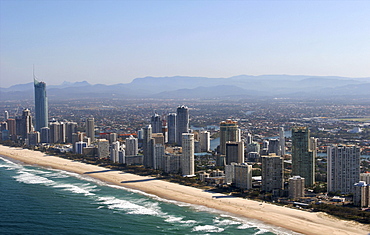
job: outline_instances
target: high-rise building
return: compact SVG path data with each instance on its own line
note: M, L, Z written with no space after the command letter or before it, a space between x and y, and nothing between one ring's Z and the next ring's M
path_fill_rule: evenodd
M32 145L33 146L37 145L40 141L40 132L36 131L32 131L28 133L27 132L28 145Z
M181 155L174 154L164 155L164 171L167 173L171 173L178 174L181 172L179 172L181 168Z
M188 133L182 133L182 152L181 163L182 175L185 175L192 176L195 174L194 157L194 134Z
M60 135L61 137L60 130L61 130L59 122L51 122L50 125L50 142L53 143L62 143L61 140Z
M251 133L247 133L246 138L246 143L247 145L252 143L253 139L252 134Z
M280 155L283 156L286 154L285 149L285 134L284 129L285 128L281 127L279 129L279 134L280 150Z
M151 119L152 133L162 133L162 123L161 116L156 113L151 117Z
M87 147L87 143L86 142L78 141L79 142L75 142L74 147L75 145L75 153L79 154L83 154L83 149Z
M189 114L188 107L186 106L181 106L177 108L177 144L182 144L182 134L185 133L189 133Z
M244 142L234 142L230 141L226 143L226 165L230 165L232 162L237 163L244 163Z
M226 143L229 141L240 142L241 138L240 135L240 131L238 127L238 123L235 121L229 120L225 120L227 121L222 121L220 124L220 153L222 154L226 154Z
M59 125L60 130L59 131L59 135L60 143L65 143L66 141L66 135L67 131L66 133L67 126L65 122L60 122Z
M109 136L109 141L111 144L117 141L117 133L110 133Z
M39 82L34 75L34 84L35 104L35 111L36 127L36 131L40 131L42 127L47 127L48 125L48 101L46 93L46 86L45 82Z
M276 155L280 155L280 141L277 139L271 139L270 138L268 147L268 151L269 155L271 153L275 153Z
M167 117L168 135L168 142L169 144L173 144L177 143L177 114L175 113L169 113Z
M353 146L339 145L334 145L327 148L327 184L328 192L335 192L339 191L340 193L347 194L354 193L354 184L359 182L360 178L360 147L352 145Z
M9 135L11 136L15 136L16 134L16 120L14 119L7 119L6 121L8 125Z
M354 189L353 202L355 206L364 207L369 207L370 205L370 185L368 184L364 181L360 181L354 185L355 191Z
M201 152L206 152L210 151L210 132L208 131L201 131L200 134L200 148Z
M129 138L126 139L126 148L125 150L126 156L134 156L138 155L138 139L130 135Z
M310 146L311 139L310 138L310 130L306 127L294 127L292 130L292 175L299 175L305 179L305 186L312 186L315 182L315 153L316 149L311 149Z
M90 138L91 142L94 142L95 140L95 130L94 117L89 117L88 119L87 117L86 124L86 136Z
M119 161L119 151L121 150L121 146L119 141L116 141L112 143L110 147L110 160L114 163L118 163Z
M108 158L110 154L109 153L109 141L105 139L99 139L97 140L98 150L98 156L100 159L103 158Z
M271 155L261 157L262 167L262 190L267 191L265 192L270 192L274 190L282 190L284 186L283 177L283 158L279 156L276 156L276 154L269 154Z
M48 127L42 127L41 130L40 135L41 143L51 143L50 136L50 128Z
M23 139L26 139L29 132L33 131L32 118L31 113L29 109L24 109L22 113L22 116L16 118L16 134L22 136Z
M304 197L305 181L305 179L299 176L293 176L293 177L289 179L289 198L293 198L292 199Z
M370 173L360 173L360 181L362 181L367 182L365 183L370 185Z
M261 155L268 155L269 153L269 140L263 140L262 144L261 148L262 147L261 151Z
M234 167L234 175L235 173L234 180L235 186L238 188L244 189L248 189L252 188L252 165L249 165L245 163L240 163L242 164L235 164Z
M154 166L154 146L155 142L153 138L152 137L152 129L151 125L149 125L143 128L143 152L144 156L143 163L145 167L153 168Z
M162 122L162 131L164 138L165 143L168 143L168 130L167 121L163 119Z
M152 137L155 141L155 144L160 144L164 145L165 144L164 139L163 133L152 133Z
M121 149L119 152L119 163L121 164L125 164L126 162L126 158L125 149Z
M77 133L77 123L75 122L67 122L66 127L66 135L67 139L66 142L74 144L73 139L73 133Z
M9 119L9 115L8 111L4 111L4 121L8 120Z
M159 169L164 170L164 161L165 149L163 144L155 144L154 149L154 169Z
M8 123L6 122L0 122L0 131L7 130L8 130Z

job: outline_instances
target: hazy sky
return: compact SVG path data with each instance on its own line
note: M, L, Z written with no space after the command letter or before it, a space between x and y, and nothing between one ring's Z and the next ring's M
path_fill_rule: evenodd
M87 1L48 1L44 0L34 1L0 0L0 87L7 87L14 84L32 82L32 67L34 63L37 76L48 84L59 84L65 81L87 81L93 84L98 83L110 84L127 83L138 77L153 76L172 76L179 75L190 76L227 77L244 74L250 75L275 74L328 75L356 77L370 77L370 1L184 1Z

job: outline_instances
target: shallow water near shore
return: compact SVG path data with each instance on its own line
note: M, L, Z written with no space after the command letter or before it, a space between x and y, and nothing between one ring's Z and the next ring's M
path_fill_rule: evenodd
M0 196L3 205L1 211L0 230L2 234L130 234L209 234L217 233L224 234L294 234L284 229L267 225L261 222L233 216L210 208L163 199L153 195L115 185L111 185L87 176L77 174L59 170L55 170L25 165L0 157Z

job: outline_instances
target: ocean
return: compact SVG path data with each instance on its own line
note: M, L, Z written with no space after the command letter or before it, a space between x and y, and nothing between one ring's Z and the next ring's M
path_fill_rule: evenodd
M24 165L0 156L0 197L1 203L0 216L0 234L148 234L152 235L161 234L242 234L246 235L253 234L292 234L294 233L278 227L270 226L258 221L238 217L219 211L205 207L163 199L143 192L105 183L90 177L60 170L54 170L33 166Z

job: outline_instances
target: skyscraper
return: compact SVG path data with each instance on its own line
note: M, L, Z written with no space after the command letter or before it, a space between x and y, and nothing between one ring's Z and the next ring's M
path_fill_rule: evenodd
M144 159L143 162L145 167L148 167L153 168L154 160L154 146L155 142L153 138L152 137L152 129L151 125L149 125L143 128L143 144L142 142L143 148Z
M152 133L162 133L162 125L161 116L156 113L151 117L151 119Z
M189 133L189 114L188 107L186 106L181 106L177 108L177 142L178 144L182 144L182 134L185 133Z
M9 119L9 115L8 111L4 111L4 121L8 120Z
M274 190L278 190L283 189L283 158L279 156L276 156L276 154L272 154L268 156L263 156L261 157L262 163L262 190L269 192Z
M238 127L238 125L236 121L228 120L224 121L223 120L220 124L220 153L222 154L226 154L226 142L230 141L239 142L240 142L240 131Z
M48 143L52 142L50 140L50 128L48 127L45 127L41 128L40 136L41 142L42 143Z
M39 82L34 75L34 79L35 109L36 129L36 131L41 131L42 126L43 127L47 127L48 125L48 102L46 92L46 86L45 82Z
M200 134L200 148L202 152L208 152L210 149L210 132L208 131L201 131Z
M108 158L110 156L109 147L109 141L105 139L98 139L97 143L98 147L98 156L100 159L103 158Z
M129 138L126 139L126 156L136 156L138 153L138 139L134 137L131 135L130 134Z
M175 113L169 113L167 117L168 133L168 142L169 144L173 144L177 143L177 114Z
M77 133L77 123L75 122L67 122L66 133L67 141L68 143L72 143L73 145L73 133Z
M285 149L285 140L284 129L285 128L281 127L279 129L279 139L280 151L280 155L283 156L286 154Z
M234 142L230 141L226 143L226 165L230 165L232 162L239 163L244 163L244 142Z
M29 132L33 131L32 118L31 113L29 109L24 109L22 113L22 116L16 118L16 131L17 135L21 135L23 139L26 139Z
M294 127L292 130L292 176L302 176L305 180L305 186L312 186L315 182L315 156L314 152L317 149L311 149L310 146L311 139L310 138L310 130L306 127Z
M182 136L182 152L181 163L182 175L194 175L195 172L194 167L194 134L188 133L183 133Z
M327 148L327 182L328 192L336 192L338 191L345 194L354 193L355 189L354 184L359 182L360 178L360 147L352 145L353 146L339 145L334 145Z
M89 137L91 142L94 142L95 138L95 130L94 117L89 117L88 119L87 117L86 124L86 136Z
M294 199L302 197L304 197L305 181L305 179L300 176L294 176L290 178L289 179L289 198L293 198Z

